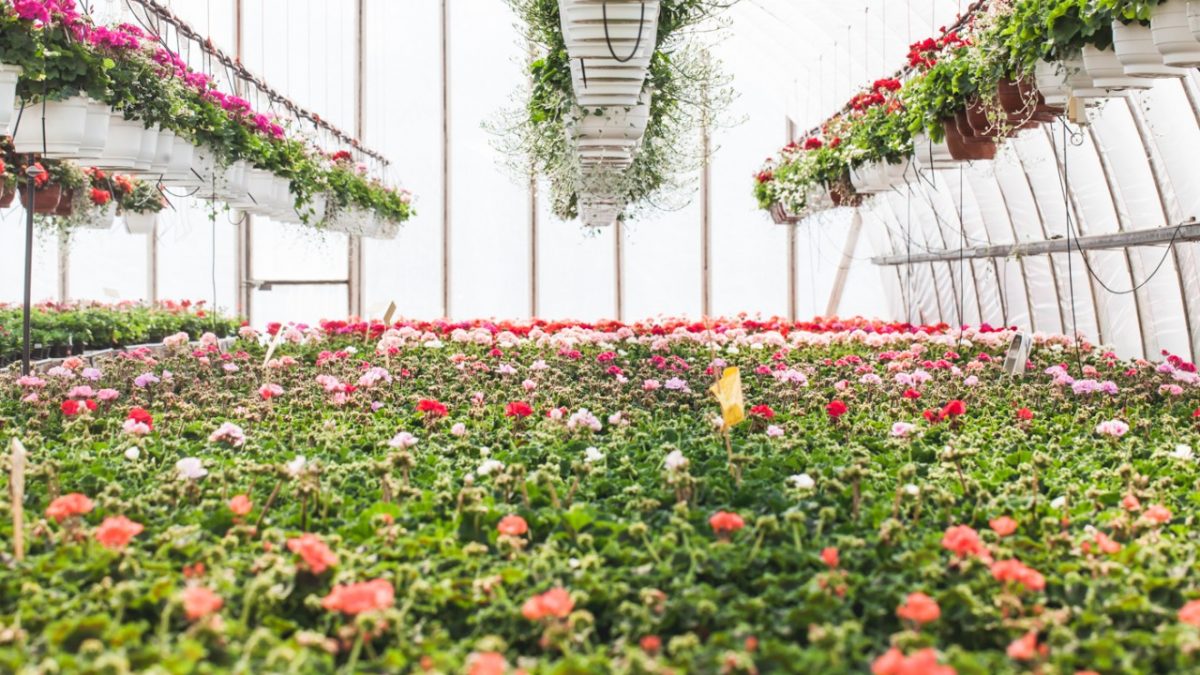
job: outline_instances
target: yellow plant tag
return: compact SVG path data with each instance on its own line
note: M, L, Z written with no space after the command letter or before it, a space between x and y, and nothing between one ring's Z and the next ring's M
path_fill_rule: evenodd
M724 369L721 379L709 389L721 405L723 422L726 431L745 420L744 401L739 369L735 366Z

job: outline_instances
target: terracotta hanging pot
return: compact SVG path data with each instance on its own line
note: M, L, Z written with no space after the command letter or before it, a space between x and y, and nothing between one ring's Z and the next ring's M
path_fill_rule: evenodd
M967 120L977 137L985 137L990 139L994 139L1000 136L1000 129L989 119L988 112L986 108L980 99L974 99L969 101L965 112Z
M54 212L56 216L69 216L73 214L74 208L73 202L74 190L62 190L59 202Z
M947 146L953 159L962 161L989 160L994 158L996 147L994 143L987 139L979 139L983 142L970 142L961 135L956 117L948 117L943 120L943 126L945 133Z
M0 190L0 208L6 208L11 206L16 197L16 190L5 182Z
M829 185L828 189L830 197L835 207L843 206L854 207L861 205L864 197L860 194L856 193L850 180L848 171L844 177Z
M45 187L39 190L35 190L33 209L34 213L43 214L55 214L62 195L62 190L60 185L54 184ZM30 205L28 204L27 189L21 189L19 193L21 203L24 208L29 209Z
M965 110L959 110L954 117L955 123L964 142L969 145L975 145L987 143L993 143L990 139L984 136L977 134L974 128L971 124Z

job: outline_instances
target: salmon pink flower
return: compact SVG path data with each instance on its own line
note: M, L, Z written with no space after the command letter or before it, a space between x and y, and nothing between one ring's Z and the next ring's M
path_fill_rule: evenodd
M96 540L110 550L123 550L133 538L144 530L144 526L123 516L111 516L106 518L98 527L95 533Z
M246 494L239 494L229 500L228 505L231 512L240 517L247 515L253 509L253 504Z
M897 608L896 613L899 618L919 624L929 623L936 620L940 617L940 608L937 602L932 598L923 593L917 592L908 595L904 604Z
M1158 525L1164 524L1170 521L1172 517L1171 511L1160 504L1154 504L1146 509L1142 516L1147 520Z
M737 531L743 528L745 523L742 517L735 513L731 513L724 511L719 511L710 517L709 522L714 532L719 535L727 535Z
M528 533L528 525L524 518L518 515L510 514L501 519L496 527L499 533L506 536L520 536Z
M1014 533L1018 527L1018 523L1010 517L1006 516L1002 516L989 521L989 527L1001 537L1006 537Z
M299 537L287 540L288 549L302 558L310 571L315 575L319 575L329 568L338 564L338 558L326 544L316 534L306 533Z
M1178 612L1178 617L1181 622L1200 627L1200 600L1191 600L1184 605Z
M1121 503L1124 508L1129 511L1136 511L1141 509L1141 504L1137 497L1133 493L1128 493L1123 498Z
M327 596L322 599L322 605L326 610L351 615L356 615L368 612L382 611L394 605L394 589L391 583L383 579L376 579L371 581L344 585L336 585Z
M995 562L991 567L991 571L994 578L1002 583L1015 582L1032 591L1042 591L1045 586L1045 580L1043 575L1017 560L1006 560Z
M982 556L986 554L986 550L976 531L968 525L959 525L948 528L944 534L941 546L953 552L960 558L968 556Z
M938 665L936 651L931 648L922 649L907 657L898 649L893 647L875 660L872 664L871 669L872 675L956 675L955 669L949 666Z
M1038 645L1037 640L1037 630L1031 630L1024 635L1011 643L1007 648L1006 652L1009 657L1015 660L1022 661L1030 661L1048 653L1048 648L1044 645Z
M820 553L821 560L831 569L836 569L839 565L840 561L838 548L834 547L825 547Z
M522 614L527 620L536 621L548 618L556 618L561 619L569 616L574 607L574 602L567 590L560 587L556 587L526 600L522 607Z
M498 652L473 652L468 656L467 663L467 675L504 675L508 667L507 662L502 654Z
M83 515L92 511L94 506L92 501L85 495L78 493L72 493L55 498L45 510L45 515L59 523L68 518Z
M186 616L191 621L195 621L219 610L223 605L223 599L207 587L200 586L190 586L182 592L182 600Z

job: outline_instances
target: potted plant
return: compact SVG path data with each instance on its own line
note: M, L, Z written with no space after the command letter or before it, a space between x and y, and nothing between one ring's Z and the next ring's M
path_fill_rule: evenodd
M0 208L6 208L12 205L17 195L18 178L14 171L10 169L10 165L0 155Z
M166 201L159 188L149 182L121 175L112 179L119 212L125 222L126 228L130 234L153 234L157 223L158 214L166 207Z
M31 208L38 214L53 214L57 209L63 193L62 185L53 181L50 171L40 162L36 162L32 165L38 172L34 178L34 194L33 203L29 204L28 191L23 184L18 192L22 206L27 210ZM26 176L26 166L18 165L18 173Z
M1191 67L1200 66L1200 38L1193 32L1191 18L1193 8L1196 16L1200 17L1200 2L1194 9L1190 0L1164 0L1151 10L1150 25L1154 42L1161 54L1165 65L1176 67Z
M1126 75L1147 78L1180 77L1186 74L1186 70L1170 66L1164 64L1163 56L1156 45L1150 26L1150 21L1153 9L1159 4L1158 0L1099 0L1103 6L1111 9L1114 19L1112 24L1114 47L1118 58L1124 66Z

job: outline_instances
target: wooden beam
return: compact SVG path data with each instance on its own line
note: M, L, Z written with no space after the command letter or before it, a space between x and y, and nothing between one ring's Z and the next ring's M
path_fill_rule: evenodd
M877 265L903 265L909 263L942 262L958 260L960 256L969 259L1027 256L1067 252L1069 241L1065 238L1055 238L1048 240L974 247L963 250L953 249L931 252L915 253L911 256L897 255L872 258L872 262ZM1200 223L1192 220L1177 227L1165 227L1078 237L1070 241L1070 250L1102 250L1166 244L1174 239L1175 243L1200 241Z

